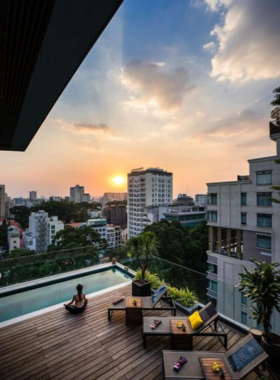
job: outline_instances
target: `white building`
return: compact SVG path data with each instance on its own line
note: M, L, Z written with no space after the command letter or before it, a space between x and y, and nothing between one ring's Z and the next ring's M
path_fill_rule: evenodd
M272 190L271 186L280 184L280 164L276 164L275 160L280 158L280 128L270 122L270 138L277 143L277 156L252 159L248 161L250 172L249 176L238 176L237 181L228 182L208 183L208 212L209 242L208 261L209 265L208 278L208 295L217 301L217 307L220 312L242 323L251 326L255 323L249 316L247 300L234 286L239 283L240 279L239 273L243 272L245 267L249 269L253 268L250 258L255 257L258 261L275 262L280 262L280 204L271 202L270 197L278 198L278 193ZM272 321L274 331L280 334L280 320L279 313L275 313Z
M36 252L36 241L35 237L33 237L32 233L28 231L27 231L23 233L23 238L24 246L25 248L31 250L35 250Z
M131 170L131 173L128 174L128 203L127 207L128 217L128 238L139 235L147 224L147 219L144 208L148 206L153 206L170 204L172 202L173 194L173 174L158 168L149 168L145 170L142 168Z
M169 206L148 206L144 208L144 212L146 217L147 225L152 225L150 224L156 223L160 221L165 218L164 215L164 213L168 211Z
M48 213L43 211L44 210L41 210L37 212L32 212L30 216L29 217L29 232L31 232L33 237L36 239L36 251L37 253L41 253L46 252L48 245Z
M202 206L207 206L207 194L196 194L195 197L195 205L197 206L201 205Z
M70 201L77 202L75 203L79 203L83 202L84 192L84 186L75 185L77 186L73 187L70 187Z
M88 220L87 221L87 225L92 227L94 230L100 234L100 237L106 240L107 240L107 220L105 219L90 219Z
M108 225L107 226L107 234L108 250L112 250L113 249L118 248L123 245L122 233L122 229L118 226L117 226L110 224Z
M15 249L19 249L20 247L20 234L16 227L12 226L9 226L7 230L7 235L9 251L10 252Z
M58 231L59 231L64 229L64 225L62 221L58 220L58 218L59 217L56 216L48 218L47 224L48 238L48 245L52 244L53 239Z
M202 221L207 219L207 208L204 206L171 206L173 207L168 207L166 212L163 213L163 219L165 219L171 222L173 221L177 221L184 226L193 227L199 225Z
M5 185L0 185L0 218L1 216L4 217L5 215L5 204L6 200Z

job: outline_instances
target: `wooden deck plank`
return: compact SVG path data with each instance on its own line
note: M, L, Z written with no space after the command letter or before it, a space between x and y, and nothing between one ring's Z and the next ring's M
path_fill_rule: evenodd
M107 320L107 308L110 297L127 296L131 294L131 285L129 284L123 288L90 299L86 312L77 316L71 315L62 308L0 329L0 360L1 380L22 380L26 379L43 380L70 380L74 379L107 380L163 380L162 361L162 349L170 349L170 339L166 337L147 337L147 348L143 349L142 327L129 327L125 325L125 312L114 312L111 322ZM194 337L194 350L200 349L215 351L223 351L224 349L219 339L211 337ZM242 338L241 334L225 326L224 327L228 333L228 349ZM168 316L171 312L165 311L145 311L143 316Z

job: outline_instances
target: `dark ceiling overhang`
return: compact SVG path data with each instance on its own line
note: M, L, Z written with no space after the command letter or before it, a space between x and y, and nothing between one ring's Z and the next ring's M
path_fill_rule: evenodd
M124 0L0 0L0 150L24 151L28 146L50 111L84 59Z

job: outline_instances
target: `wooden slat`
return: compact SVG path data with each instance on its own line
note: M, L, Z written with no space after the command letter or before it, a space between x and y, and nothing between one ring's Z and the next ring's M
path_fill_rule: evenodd
M112 291L89 300L87 310L81 315L71 315L62 308L4 328L0 329L0 374L1 380L22 380L26 379L43 380L60 380L84 379L99 380L158 380L163 378L162 365L162 349L170 349L170 339L166 337L147 337L147 349L143 349L142 332L142 327L125 326L125 311L114 312L111 321L107 321L107 309L110 297L131 296L131 285L129 284L120 290ZM208 337L194 337L194 350L225 351L218 338ZM228 343L229 348L242 338L241 334L224 326L229 338ZM169 311L145 311L142 316L171 316Z

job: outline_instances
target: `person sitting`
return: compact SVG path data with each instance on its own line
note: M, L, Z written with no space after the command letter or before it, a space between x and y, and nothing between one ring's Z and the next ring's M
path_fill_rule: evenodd
M77 288L77 294L72 296L74 297L72 299L68 304L64 304L66 310L73 314L78 314L84 312L85 308L86 309L88 301L86 297L86 294L82 292L83 288L83 285L79 284L78 284L76 290ZM75 303L75 305L71 305L74 303Z

